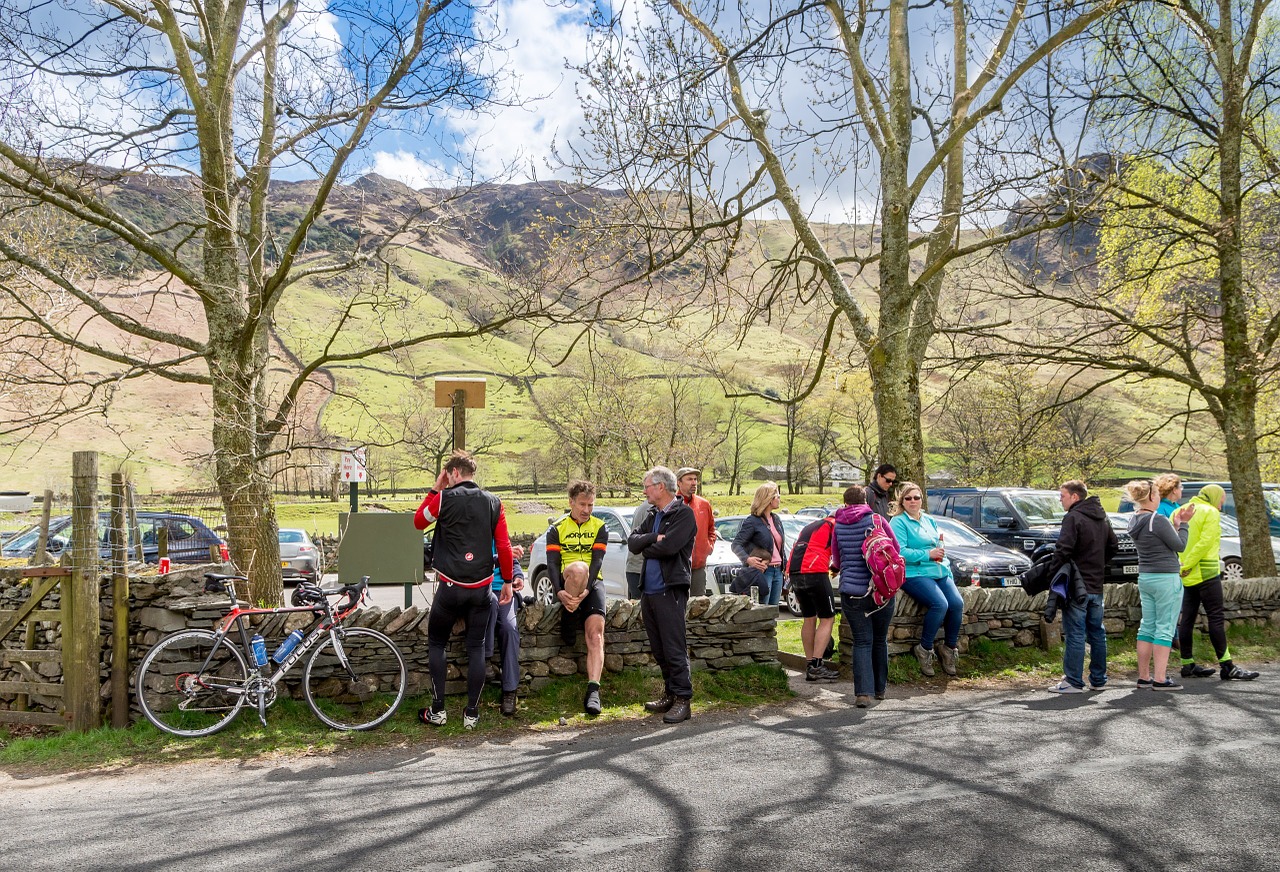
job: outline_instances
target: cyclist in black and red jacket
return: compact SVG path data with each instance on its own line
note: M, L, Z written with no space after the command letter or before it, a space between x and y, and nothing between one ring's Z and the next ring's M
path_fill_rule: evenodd
M824 663L823 658L832 634L835 614L830 575L834 522L829 518L823 518L810 523L803 528L792 548L788 568L790 586L800 607L802 616L801 639L807 661L806 681L837 680L839 673Z
M443 701L447 667L446 648L455 622L464 620L468 664L467 679L468 699L463 718L464 729L473 729L478 722L478 705L485 678L484 644L490 609L490 586L493 575L495 553L502 580L513 578L513 556L502 503L498 497L482 489L472 480L477 468L474 460L466 451L455 451L439 474L436 484L414 514L415 528L423 530L434 522L433 563L439 583L428 617L428 648L433 697L431 707L421 710L418 717L425 723L442 726L448 720ZM508 580L501 588L499 604L512 600L512 585Z

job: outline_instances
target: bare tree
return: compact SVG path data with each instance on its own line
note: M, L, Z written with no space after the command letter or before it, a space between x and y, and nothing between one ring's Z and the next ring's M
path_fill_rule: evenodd
M762 426L761 422L751 416L745 406L745 398L737 397L730 400L721 419L719 428L724 434L724 440L721 444L721 461L728 475L729 491L730 495L741 494L745 472L744 467L746 452L759 437Z
M395 127L436 139L447 154L440 118L445 111L482 111L504 92L482 59L497 46L471 24L484 10L458 2L330 3L321 10L288 0L275 4L74 2L54 7L31 0L0 0L0 56L6 57L0 90L0 224L55 215L69 224L67 238L98 260L94 272L81 271L7 233L0 234L3 347L53 340L91 363L64 374L28 371L27 385L47 388L45 404L26 413L19 427L109 404L114 386L148 375L207 388L211 394L213 459L230 529L233 558L250 574L253 600L275 603L281 590L272 496L265 462L279 443L302 393L324 366L449 338L483 334L547 308L547 300L514 287L491 290L479 285L465 316L416 324L390 271L396 245L412 242L422 224L442 218L438 199L408 195L402 208L367 209L360 192L339 184L354 171L353 159L376 133ZM313 355L282 381L269 377L273 318L300 285L346 274L349 289ZM134 280L121 293L105 275L117 264ZM151 315L161 310L190 329L163 329ZM309 179L301 186L280 183L281 172ZM331 255L316 252L321 236L337 250ZM143 207L146 193L161 199L164 208ZM340 221L332 209L338 197L345 197Z
M620 186L630 199L623 219L639 236L635 269L639 277L668 273L678 264L703 282L709 310L729 319L781 321L809 305L830 316L818 357L826 358L838 320L864 356L873 387L880 454L913 478L924 474L919 370L935 335L942 283L952 265L974 252L1035 232L1024 225L1005 234L962 234L963 221L982 223L984 213L1003 208L1008 189L1036 173L1025 166L1015 120L1001 114L1020 82L1114 7L1119 0L1063 5L1050 2L915 4L900 0L874 5L764 3L754 8L693 0L649 0L639 25L622 16L602 20L590 60L584 67L587 126L569 158L585 178ZM849 251L832 244L822 220L830 214L862 230ZM794 241L761 240L753 220L775 214L786 216ZM938 53L930 57L913 56L913 39L926 32L937 36ZM981 129L981 149L967 148ZM877 304L867 305L863 290L873 291Z
M1280 100L1280 46L1275 33L1273 4L1175 0L1169 3L1125 4L1100 32L1091 64L1080 67L1075 78L1057 83L1078 88L1109 152L1127 156L1110 182L1115 192L1101 213L1096 267L1077 271L1069 281L1035 283L1003 294L1005 300L1038 314L1039 330L990 329L998 339L990 354L1052 364L1095 381L1160 380L1174 386L1188 401L1176 417L1210 416L1221 433L1239 518L1246 573L1264 575L1274 571L1260 471L1258 401L1280 372L1279 249L1276 244L1276 182L1280 167L1273 127Z

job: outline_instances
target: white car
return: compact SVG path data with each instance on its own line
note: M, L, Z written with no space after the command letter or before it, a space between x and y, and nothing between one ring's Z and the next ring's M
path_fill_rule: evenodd
M1241 545L1238 524L1234 517L1223 514L1220 518L1221 525L1220 554L1224 580L1238 580L1244 577ZM1272 536L1271 541L1274 560L1280 570L1280 537Z
M592 514L605 522L609 537L602 570L604 581L606 598L627 599L627 588L625 564L629 553L626 543L630 532L630 522L638 506L624 507L597 506ZM545 604L551 603L555 597L547 570L546 537L545 531L532 544L526 571L529 582L528 595ZM715 544L707 565L707 594L712 595L723 592L714 577L713 568L719 563L739 564L726 541L720 540ZM556 518L549 518L549 527Z
M1244 578L1241 544L1239 536L1239 528L1236 519L1223 513L1220 517L1221 528L1220 557L1224 580L1238 580ZM1128 530L1128 520L1132 513L1108 513L1113 519L1113 526L1117 526L1122 521L1124 530ZM1273 555L1279 571L1280 569L1280 537L1271 537Z

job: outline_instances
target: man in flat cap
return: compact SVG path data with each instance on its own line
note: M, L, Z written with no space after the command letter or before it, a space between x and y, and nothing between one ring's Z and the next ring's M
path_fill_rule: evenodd
M692 575L689 596L702 596L706 594L706 564L717 537L712 506L708 500L696 493L700 482L700 469L682 466L677 472L678 497L694 511L697 529L692 560Z

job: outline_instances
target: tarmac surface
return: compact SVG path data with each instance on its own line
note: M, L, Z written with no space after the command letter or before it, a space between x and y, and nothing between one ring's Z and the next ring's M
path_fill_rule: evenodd
M0 817L8 824L0 866L7 869L396 870L770 870L873 869L1266 870L1280 868L1280 712L1274 676L1249 683L1191 680L1185 693L1138 692L1130 683L1098 693L1060 697L1034 689L920 692L857 710L849 683L818 686L795 680L804 697L785 706L700 715L674 728L649 720L366 754L190 764L25 778L0 775Z

